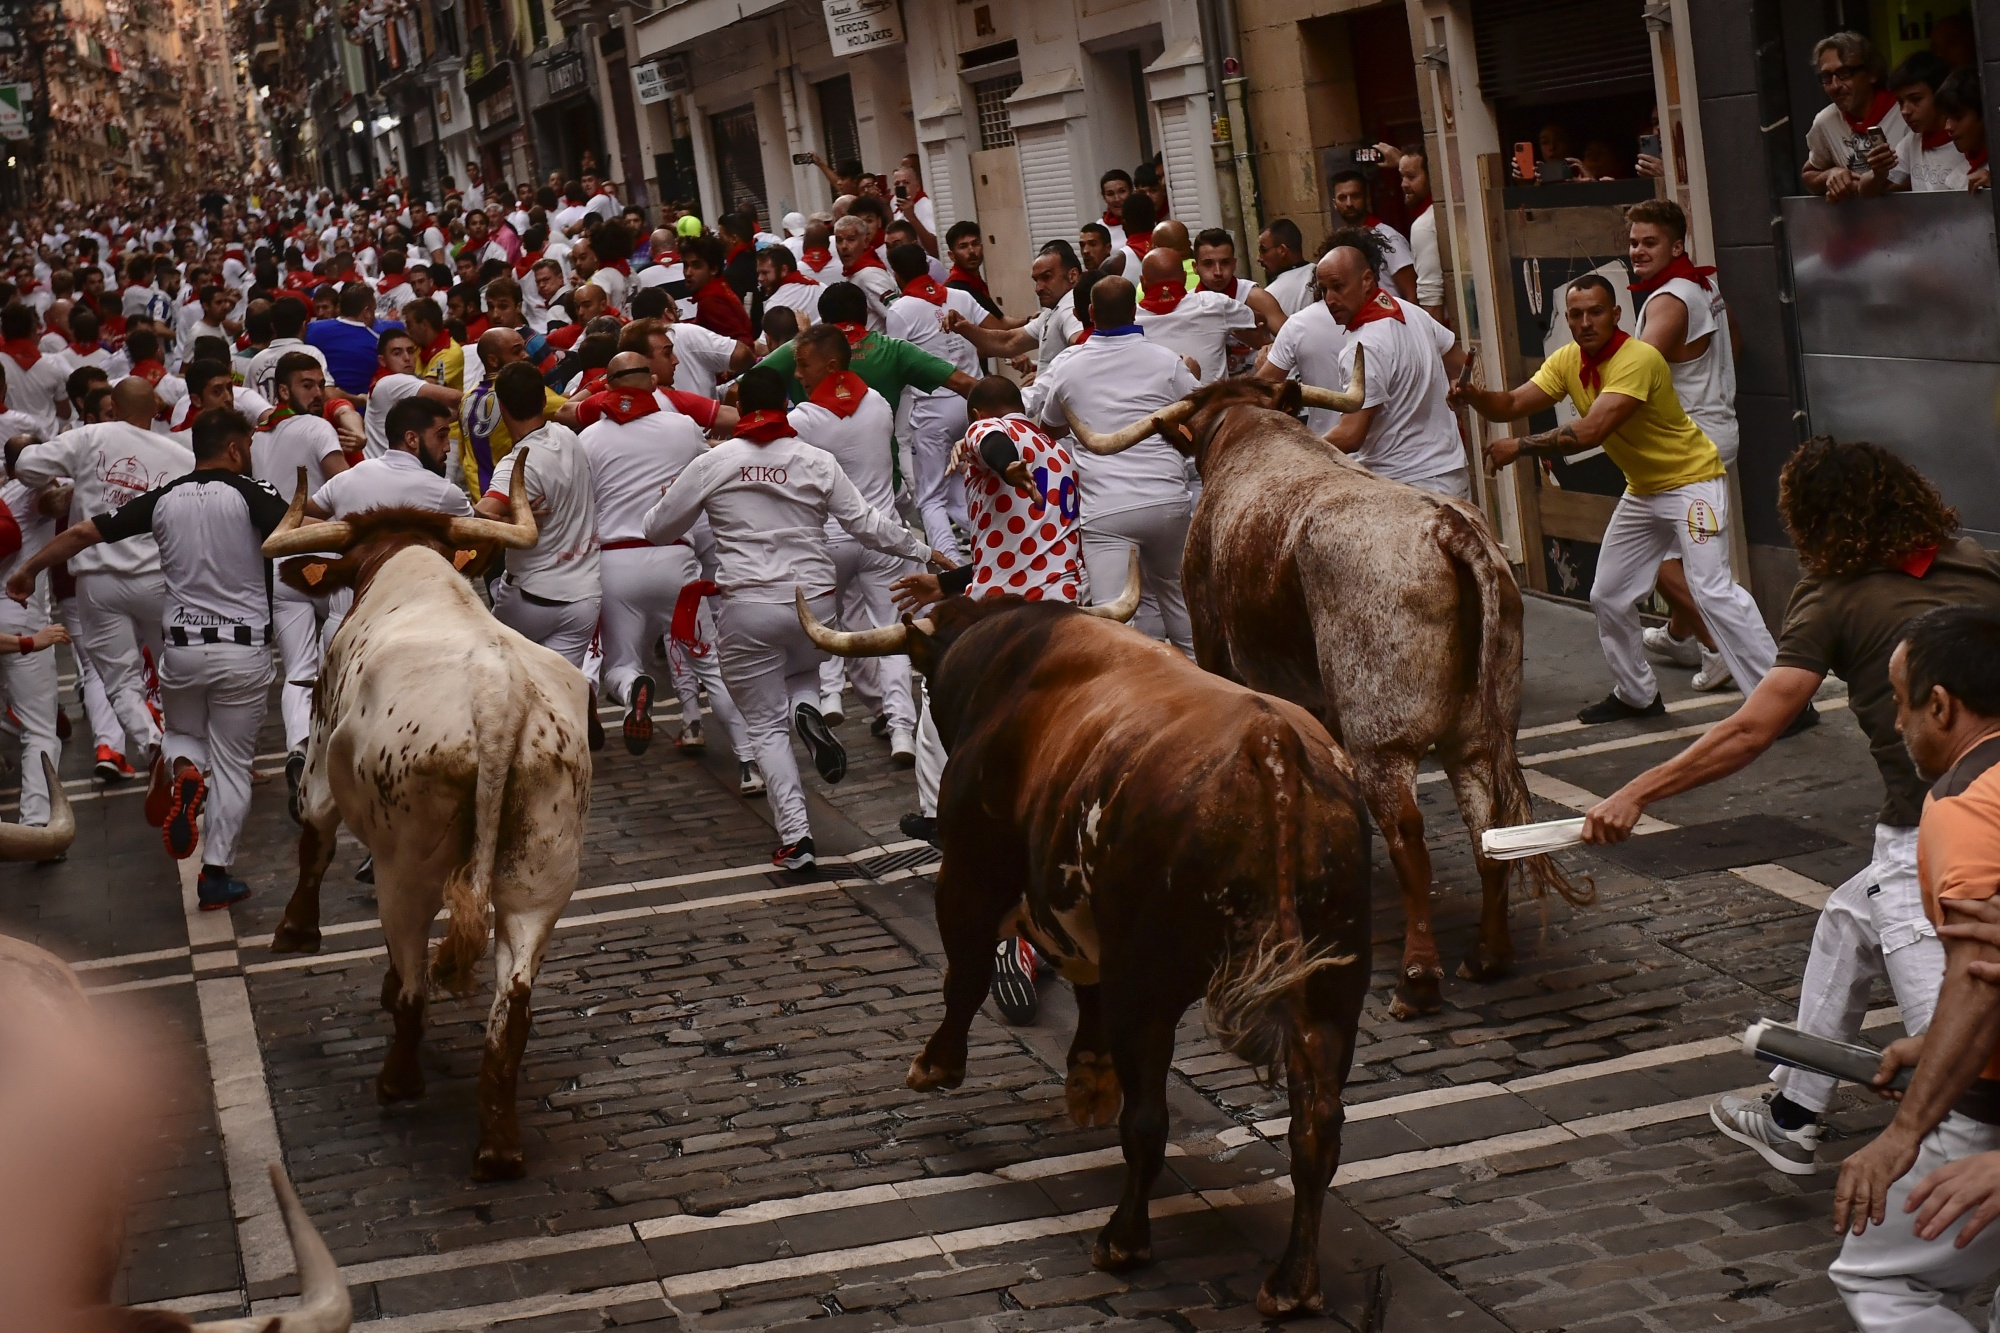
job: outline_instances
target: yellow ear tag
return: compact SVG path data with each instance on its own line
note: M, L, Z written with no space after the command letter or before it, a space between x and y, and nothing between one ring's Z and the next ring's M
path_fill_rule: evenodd
M301 570L302 577L310 585L315 586L326 576L327 566L324 562L312 562L303 566Z
M461 549L455 552L453 559L454 569L461 571L476 558L477 552L473 550Z

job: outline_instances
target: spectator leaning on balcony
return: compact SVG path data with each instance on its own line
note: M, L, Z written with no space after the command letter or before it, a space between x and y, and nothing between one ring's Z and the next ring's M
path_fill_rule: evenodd
M1977 192L1990 188L1991 177L1981 98L1981 87L1975 70L1968 68L1954 73L1939 90L1938 101L1943 113L1944 125L1964 158L1968 169L1964 189Z
M1939 91L1952 75L1944 60L1928 51L1919 51L1901 63L1890 75L1888 85L1897 99L1907 130L1898 146L1899 164L1909 176L1911 190L1920 192L1965 190L1969 168L1945 124Z
M1813 61L1830 104L1816 116L1807 135L1808 157L1801 174L1805 188L1834 202L1886 193L1891 188L1907 188L1908 175L1898 162L1896 148L1908 133L1895 97L1881 86L1881 63L1869 41L1858 33L1840 31L1820 40L1814 48Z

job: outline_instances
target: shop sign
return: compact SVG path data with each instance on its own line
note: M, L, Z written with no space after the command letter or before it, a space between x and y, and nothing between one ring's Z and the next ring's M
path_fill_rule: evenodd
M515 98L511 79L500 85L496 90L478 102L475 110L479 129L486 130L513 119L516 114Z
M639 101L643 104L653 104L665 101L673 95L689 91L690 83L685 57L678 53L671 53L634 67L632 72Z
M835 55L846 56L901 43L904 39L896 0L823 0L831 48Z
M587 81L587 73L584 61L580 54L571 53L550 61L544 68L549 95L553 98L583 87Z

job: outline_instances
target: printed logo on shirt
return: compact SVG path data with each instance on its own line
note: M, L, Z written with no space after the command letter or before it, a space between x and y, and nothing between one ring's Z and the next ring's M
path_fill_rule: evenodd
M103 465L101 475L108 492L116 496L118 505L153 488L154 484L144 465L134 456L126 456Z
M745 465L740 468L740 480L745 483L753 482L780 485L786 484L788 477L788 468L781 466L775 467L768 465Z
M1712 537L1720 535L1721 530L1718 513L1707 501L1698 499L1691 502L1688 509L1686 519L1689 536L1696 544L1704 544Z

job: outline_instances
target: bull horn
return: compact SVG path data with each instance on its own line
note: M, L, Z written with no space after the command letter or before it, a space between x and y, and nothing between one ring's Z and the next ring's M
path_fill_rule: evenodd
M513 469L509 491L511 522L481 518L455 518L451 519L447 540L460 548L489 544L516 549L531 549L538 540L538 527L527 496L525 478L529 449L523 446Z
M75 819L69 799L58 777L53 763L45 751L40 756L49 791L50 815L47 825L37 827L0 822L0 861L40 861L53 859L66 852L75 837Z
M802 587L795 590L796 609L801 625L811 642L820 650L842 657L874 657L900 654L906 651L908 630L913 627L926 636L934 631L933 622L928 618L916 620L909 627L901 623L850 632L829 629L811 613Z
M1344 413L1354 412L1362 408L1365 394L1364 365L1364 348L1357 344L1355 348L1355 362L1351 379L1346 392L1337 392L1313 386L1302 386L1301 400L1305 406L1329 409Z
M1116 600L1110 603L1078 607L1085 615L1110 619L1123 623L1129 622L1136 612L1141 596L1140 560L1135 546L1129 551L1128 571L1124 589Z
M264 541L260 552L267 559L280 559L294 555L344 550L353 535L349 524L337 522L305 524L303 513L307 498L308 479L306 467L300 466L297 471L297 485L294 497L282 521Z
M1183 399L1158 410L1118 431L1108 434L1100 434L1085 427L1066 404L1064 410L1074 436L1091 452L1102 455L1116 454L1135 445L1159 429L1162 425L1175 423L1187 417L1193 410L1193 402Z
M298 1308L277 1316L268 1315L195 1324L192 1333L346 1333L353 1319L348 1289L330 1252L281 1167L273 1162L268 1168L293 1249L300 1282L301 1302Z

